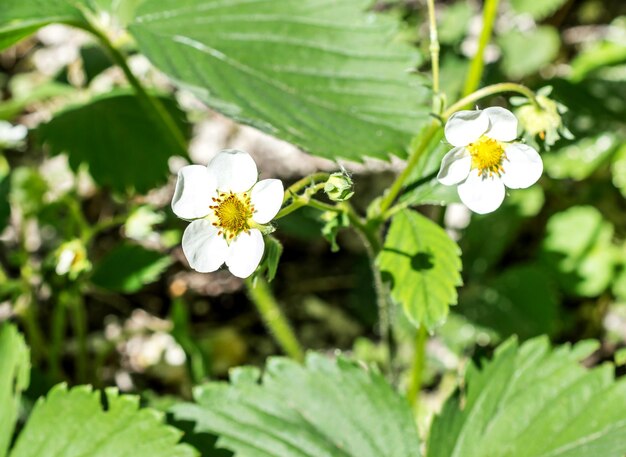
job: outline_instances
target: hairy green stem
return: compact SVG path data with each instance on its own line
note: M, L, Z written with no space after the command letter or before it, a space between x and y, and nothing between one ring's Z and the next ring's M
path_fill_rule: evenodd
M527 97L538 109L543 109L537 100L534 92L527 87L521 84L506 82L508 83L499 83L487 86L476 91L471 94L464 97L448 108L442 115L442 120L444 121L454 113L465 108L467 106L485 97L505 92L516 92Z
M440 46L438 40L438 35L434 0L427 0L429 22L430 42L429 49L431 56L431 62L433 85L433 112L439 113L442 108L440 101L439 66L439 58Z
M128 81L134 89L138 98L145 108L149 115L156 114L155 119L159 121L170 134L175 144L179 149L178 154L185 156L187 155L187 143L183 133L170 114L163 105L160 100L150 95L132 72L127 63L125 58L119 50L115 47L106 34L95 25L92 25L86 29L96 36L107 50L113 60L123 71Z
M304 360L304 352L292 329L275 298L268 284L265 279L259 276L254 281L249 278L245 280L249 298L253 302L260 314L264 322L284 352L290 357L300 362Z
M127 221L127 216L121 215L105 219L100 221L93 226L84 231L82 237L84 243L88 243L96 236L100 233L113 227L122 225Z
M326 182L330 176L330 174L325 172L320 172L310 175L306 176L300 179L287 188L284 195L283 203L287 203L288 199L295 195L299 192L304 188L309 186L313 186L317 184Z
M422 386L423 374L425 363L427 334L426 329L422 324L417 331L414 346L414 353L413 362L410 373L409 385L407 391L407 397L414 410L417 409L420 391Z
M462 93L462 98L474 92L479 86L482 78L484 67L484 51L490 41L499 3L499 0L485 0L483 11L483 19L481 33L479 39L478 48L471 62L469 70Z
M299 195L291 195L285 194L284 201L287 201L291 196L292 202L281 209L274 219L279 219L286 216L291 213L304 206L312 206L324 211L340 211L334 206L312 199L312 195L323 189L325 185L325 182L321 182L306 188L303 194Z
M66 326L66 314L67 310L64 296L65 292L61 292L57 298L52 314L50 346L48 356L48 361L52 379L57 380L61 379L63 376L62 364L61 363L63 351L63 344L65 340Z
M76 360L76 377L77 381L83 383L87 381L88 365L87 326L87 316L82 296L78 291L72 291L68 304L72 319L73 330L76 341L76 347L77 351Z
M412 172L414 167L417 165L422 154L430 143L441 127L440 123L435 121L431 124L422 135L417 147L410 154L407 163L405 167L392 184L384 196L380 204L379 211L379 215L384 215L391 206L401 191L407 178L409 177Z
M394 377L393 362L395 351L395 341L392 328L392 304L390 298L389 291L382 278L382 274L376 262L378 255L382 249L382 240L379 221L367 221L360 217L348 202L344 202L337 206L342 208L347 216L352 226L360 236L365 247L369 262L370 268L374 282L374 288L376 295L376 300L378 311L378 329L381 340L386 347L387 355L386 371L390 382L395 382Z
M47 356L48 348L45 337L41 329L38 318L37 302L32 283L35 268L30 261L30 256L26 262L20 269L21 294L16 303L15 310L25 328L31 350L31 357L33 364L39 363L38 361ZM25 223L20 229L20 246L23 254L27 253L24 246L25 232Z
M26 303L24 303L20 315L21 321L24 326L28 339L29 347L30 345L32 363L35 365L47 354L47 345L45 339L38 322L38 314L34 304L32 293L30 293Z

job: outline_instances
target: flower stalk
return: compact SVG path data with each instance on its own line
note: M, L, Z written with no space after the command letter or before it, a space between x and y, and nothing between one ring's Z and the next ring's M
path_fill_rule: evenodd
M264 322L281 348L289 357L300 362L304 361L304 352L287 319L280 308L266 280L260 276L254 279L246 278L245 283L249 297L256 307Z
M427 0L428 13L429 19L429 41L430 39L429 49L431 56L431 62L433 86L433 113L439 113L443 107L440 91L439 74L439 57L440 47L438 39L438 35L434 0Z
M420 393L423 379L423 373L425 365L426 353L426 344L428 337L426 329L423 325L418 328L415 339L413 363L411 367L409 383L407 391L407 397L415 412L418 406L419 394Z
M153 116L170 134L175 146L179 149L178 154L187 156L187 142L183 133L172 117L159 100L148 93L129 67L125 58L119 50L110 40L107 35L94 24L91 24L86 30L95 35L100 41L108 52L115 63L121 68L127 79L133 88L139 100L144 106L148 115Z

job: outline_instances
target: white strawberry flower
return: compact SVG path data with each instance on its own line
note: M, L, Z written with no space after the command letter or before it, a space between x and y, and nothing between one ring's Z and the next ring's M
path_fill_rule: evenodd
M28 129L24 126L19 124L17 125L13 125L9 122L0 120L0 149L5 148L14 148L23 145L25 139L28 133Z
M543 171L543 163L537 151L528 145L513 142L517 136L517 118L509 110L499 107L490 107L483 110L471 110L455 112L445 124L445 137L454 148L444 156L438 176L438 181L445 185L458 185L458 193L461 200L470 210L480 214L490 213L500 207L505 195L505 187L512 189L527 188L537 182Z
M237 150L222 150L206 167L199 165L184 166L179 172L174 195L172 201L172 210L178 217L193 221L185 230L182 240L183 251L191 267L198 272L213 272L225 263L233 275L243 278L250 276L256 269L263 255L264 243L262 231L268 228L267 224L274 218L282 204L284 194L283 183L277 179L267 179L257 182L258 176L257 165L248 153Z

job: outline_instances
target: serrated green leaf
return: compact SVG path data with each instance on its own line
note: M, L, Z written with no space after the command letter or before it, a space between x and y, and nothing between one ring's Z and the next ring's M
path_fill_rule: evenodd
M94 284L103 288L119 292L130 293L138 291L146 284L156 281L160 275L171 263L171 258L159 252L146 249L139 245L123 244L111 250L95 267L94 273L91 279Z
M74 24L85 24L84 18L79 9L75 5L85 2L81 0L74 1L64 0L1 0L0 5L0 50L9 47L44 26L54 22L60 22Z
M547 265L554 270L561 285L568 292L583 296L596 296L603 292L609 285L613 277L616 264L615 259L615 247L612 243L614 228L612 224L604 218L598 210L590 206L576 206L552 216L548 222L542 248L542 258Z
M517 13L526 13L531 15L536 20L541 20L555 13L559 8L565 4L567 0L511 0L511 4Z
M134 396L119 395L115 389L106 389L106 410L102 410L101 393L88 386L79 386L68 391L66 385L58 385L51 390L47 397L38 401L25 427L20 434L9 457L120 457L124 456L143 457L192 457L198 454L188 446L177 444L181 436L181 432L162 423L162 414L150 409L139 409L139 398Z
M329 2L325 0L253 0L226 2L219 0L156 0L142 4L130 29L143 53L159 68L184 87L191 89L213 108L228 116L298 145L311 153L326 157L359 160L364 156L386 159L390 153L403 155L411 138L428 117L428 90L423 86L424 78L410 72L418 61L416 52L406 45L394 42L395 21L391 18L366 11L371 5L370 0L349 0Z
M413 324L417 326L425 325L430 331L445 321L450 305L455 305L457 301L456 287L462 284L460 272L462 266L459 247L437 224L415 211L404 210L394 216L382 250L378 257L377 262L381 270L391 278L391 296L402 305L406 314Z
M365 370L355 364L342 359L332 361L320 355L309 353L305 366L284 358L269 359L261 384L254 383L254 372L239 372L237 384L213 383L197 388L194 396L197 404L180 404L172 410L177 418L196 422L196 431L208 431L219 435L218 445L233 451L239 457L420 457L417 429L407 402L391 388L380 374Z
M468 393L463 400L459 392L448 400L441 413L435 420L431 429L428 457L584 457L588 456L621 457L626 453L626 442L623 438L626 428L626 381L614 382L613 367L607 364L588 371L578 362L599 346L594 342L584 341L573 347L566 345L551 350L547 338L536 338L519 346L513 338L499 347L492 361L486 362L480 370L473 366L468 369L465 378Z
M21 393L29 386L30 362L29 351L22 335L18 333L16 327L8 323L0 324L0 446L0 457L6 456L12 438L20 404Z
M135 189L140 192L146 192L157 185L165 183L169 176L168 159L179 152L179 146L174 143L170 134L163 130L162 124L154 119L134 95L114 93L93 100L87 104L68 109L58 114L49 122L40 126L38 132L42 141L49 145L54 153L68 152L71 167L76 170L84 163L88 164L89 170L95 181L104 186L109 186L120 192ZM171 99L162 97L161 101L182 129L186 131L187 125L183 113Z
M520 79L536 72L546 65L554 60L558 53L560 45L560 37L557 30L553 27L549 26L541 26L527 32L521 32L514 30L508 32L500 36L497 41L502 49L503 56L502 61L503 69L507 76L513 79Z

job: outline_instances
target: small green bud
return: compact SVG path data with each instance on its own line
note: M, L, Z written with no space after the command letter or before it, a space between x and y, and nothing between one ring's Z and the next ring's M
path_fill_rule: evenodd
M548 148L553 145L556 141L562 137L569 139L573 138L572 134L563 124L561 115L567 111L566 107L547 97L547 95L541 95L541 90L536 99L541 108L539 108L533 104L525 104L518 109L516 113L520 123L524 130L532 137L539 136Z
M350 199L354 194L352 180L346 172L336 172L331 174L324 187L324 190L331 201L341 202Z

